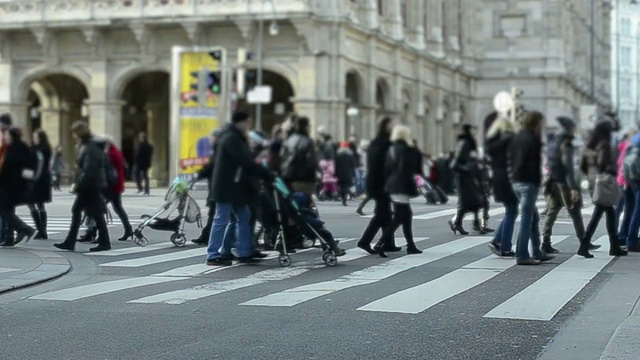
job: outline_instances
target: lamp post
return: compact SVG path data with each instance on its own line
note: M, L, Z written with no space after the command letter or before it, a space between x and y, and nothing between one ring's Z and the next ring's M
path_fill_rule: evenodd
M263 79L264 35L264 17L261 12L259 20L258 53L257 86L259 87L263 85ZM265 2L269 2L272 8L273 18L269 30L270 36L275 36L279 34L279 29L275 19L275 6L271 0L262 0L262 10L264 10L264 6ZM256 107L256 126L257 130L262 131L262 104L257 102Z

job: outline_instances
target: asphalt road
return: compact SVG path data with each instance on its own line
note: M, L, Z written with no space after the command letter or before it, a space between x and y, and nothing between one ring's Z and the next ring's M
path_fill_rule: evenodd
M73 271L58 280L0 296L0 359L423 359L537 359L562 328L575 318L609 278L607 271L616 261L607 256L608 245L595 253L597 262L580 261L572 256L578 245L571 227L561 219L555 231L559 256L554 261L538 267L515 267L514 261L492 258L486 245L490 237L454 236L445 224L453 212L453 205L429 206L415 202L414 234L425 254L408 256L404 252L392 254L386 259L367 255L354 245L369 220L355 215L355 201L345 208L338 203L321 203L319 207L324 221L348 251L337 267L325 267L317 249L292 254L293 267L281 268L273 258L259 265L212 268L204 267L205 249L189 244L183 248L174 248L168 240L170 233L144 229L150 244L145 248L115 240L123 232L116 222L111 228L114 250L100 255L87 255L88 245L78 244L76 253L62 253L73 263ZM49 241L33 241L26 247L53 250L51 243L63 239L72 196L58 193L48 212L57 224ZM132 219L156 210L163 201L162 193L146 197L125 195L125 205ZM576 288L572 294L562 282L568 278ZM187 230L190 240L199 232L191 225ZM495 224L502 216L495 210ZM399 230L397 243L403 244ZM565 267L574 270L568 276Z

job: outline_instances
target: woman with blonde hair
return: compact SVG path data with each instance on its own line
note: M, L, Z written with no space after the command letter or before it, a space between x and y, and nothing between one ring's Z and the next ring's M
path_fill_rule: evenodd
M385 192L390 196L394 209L394 215L391 223L385 230L380 240L374 249L379 256L386 257L385 248L396 247L387 245L392 244L396 230L402 225L403 232L407 243L407 254L419 254L423 252L416 247L413 239L412 226L412 219L413 215L410 203L410 199L419 195L414 176L419 172L418 166L419 162L419 153L413 145L410 128L404 125L395 125L392 131L390 140L392 144L387 153L384 166L385 182Z
M485 150L490 158L493 175L491 183L493 193L495 201L502 204L505 209L505 215L500 224L496 230L494 237L489 246L492 252L499 256L510 257L514 257L515 253L512 250L512 239L515 226L515 222L518 215L518 200L513 190L508 171L508 163L507 158L509 146L515 133L515 125L507 116L500 116L496 114L497 118L487 133L485 145Z

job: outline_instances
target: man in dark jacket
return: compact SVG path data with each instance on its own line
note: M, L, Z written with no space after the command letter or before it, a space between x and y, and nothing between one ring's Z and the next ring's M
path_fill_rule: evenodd
M281 175L289 185L294 193L299 192L312 196L315 192L316 186L316 172L318 165L318 161L313 140L309 137L310 127L310 120L306 117L300 117L295 119L294 132L289 138L284 141L281 151Z
M552 247L551 238L553 226L561 209L565 207L570 215L579 241L584 238L585 230L582 214L582 201L580 193L580 186L576 178L574 168L574 152L573 141L576 128L575 122L567 117L558 117L557 120L562 128L561 132L556 136L548 151L548 158L549 176L544 188L547 205L547 216L544 224L542 250L547 253L558 253L559 251ZM590 250L600 247L593 246Z
M509 164L510 176L514 192L520 203L521 223L517 240L516 256L518 265L536 265L554 258L541 251L540 246L539 213L536 204L542 179L542 165L541 154L542 148L541 135L544 119L542 114L536 111L525 114L522 123L523 129L515 135L509 146ZM533 259L529 254L529 239L531 239L533 251Z
M107 186L106 172L107 168L106 164L107 158L101 146L94 138L87 123L83 121L76 121L72 126L71 130L79 145L77 151L77 171L72 190L77 196L72 207L72 218L69 232L64 242L55 244L56 248L74 251L81 219L82 211L95 221L98 232L98 246L90 249L91 252L104 251L111 249L108 229L104 215L106 211L105 202L101 194L106 190Z
M212 132L210 139L212 147L212 152L207 164L203 166L196 176L196 180L206 179L208 183L207 207L209 208L207 222L200 235L197 239L192 240L193 243L199 245L204 245L208 243L211 231L212 224L215 213L215 202L211 201L212 193L212 186L213 182L211 178L213 173L213 169L215 164L216 147L217 149L216 141L223 131L218 129Z
M207 264L212 265L226 266L231 265L231 256L230 249L232 244L226 244L224 240L225 231L230 222L232 213L236 216L238 260L242 263L252 263L259 260L253 258L254 248L250 225L251 216L248 205L251 201L252 192L248 190L253 186L252 181L257 176L272 181L274 176L268 169L258 164L252 159L248 141L247 134L252 125L252 120L247 112L235 112L232 117L232 123L226 127L223 133L217 141L218 146L215 157L215 165L213 169L211 199L216 202L216 210L209 242Z
M135 175L139 194L144 192L145 195L149 195L149 169L151 165L153 154L153 146L149 143L145 133L139 133L139 141L135 153ZM144 182L144 188L143 185L143 180Z
M366 184L367 196L372 198L375 202L374 214L357 245L360 248L371 254L377 254L371 247L371 243L379 230L383 230L391 224L391 201L389 195L385 191L385 176L384 165L387 154L391 145L390 138L391 130L393 127L393 121L389 118L383 118L378 127L378 133L375 139L371 143L367 151L367 165ZM390 252L402 250L394 245L394 239L381 239L380 243L384 244L384 252Z

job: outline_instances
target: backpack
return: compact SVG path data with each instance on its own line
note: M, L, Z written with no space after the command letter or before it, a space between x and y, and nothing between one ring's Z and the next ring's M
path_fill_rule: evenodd
M638 146L630 145L627 151L623 160L623 172L624 178L628 181L636 180L640 180L640 149Z
M110 159L108 155L108 151L111 145L109 144L105 144L104 154L105 172L107 185L109 188L113 187L117 185L119 180L118 174Z

